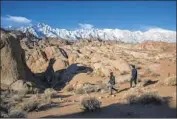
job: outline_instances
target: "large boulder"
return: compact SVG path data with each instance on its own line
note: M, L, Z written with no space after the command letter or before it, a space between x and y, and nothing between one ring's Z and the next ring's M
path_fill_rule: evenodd
M24 64L25 63L23 59L22 60L23 55L22 48L21 48L19 40L15 38L9 34L7 33L2 33L1 31L1 43L5 44L3 45L5 46L1 47L1 83L3 83L7 85L11 85L14 81L21 79L25 79Z
M111 62L110 62L112 66L113 66L120 71L120 73L126 72L130 72L131 69L130 68L129 64L124 60L120 58L115 59L117 60L111 60Z
M110 72L111 71L114 69L111 69L105 66L104 64L100 63L94 63L93 65L94 71L97 75L102 76L107 76L105 77L109 76Z
M42 83L39 81L35 80L35 79L31 71L27 66L25 60L25 55L24 50L21 48L20 43L20 38L19 40L17 36L15 38L15 34L12 35L8 32L1 30L1 37L0 41L1 45L1 70L0 68L1 74L1 84L5 85L8 87L4 87L14 90L27 90L27 87L26 82L29 81L34 82L32 83L37 85L35 86L42 86Z

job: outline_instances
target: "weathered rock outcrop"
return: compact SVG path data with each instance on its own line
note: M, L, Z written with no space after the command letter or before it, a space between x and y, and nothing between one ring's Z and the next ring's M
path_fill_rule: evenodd
M25 58L25 53L23 49L22 49L20 45L20 41L17 36L16 37L14 33L13 35L8 32L1 30L1 37L0 41L1 45L1 84L8 86L5 88L9 88L15 90L28 90L28 87L26 83L25 82L29 81L36 85L41 84L42 87L42 85L40 82L35 80L30 70L26 65Z

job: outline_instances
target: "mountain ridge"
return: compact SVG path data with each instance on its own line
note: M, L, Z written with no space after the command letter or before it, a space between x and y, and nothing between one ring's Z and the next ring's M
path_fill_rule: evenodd
M5 28L5 29L12 30L19 30L23 32L24 33L29 32L35 36L39 38L51 37L52 38L60 38L70 40L90 39L112 40L123 41L121 42L132 43L140 43L146 41L153 41L172 42L176 42L176 31L174 31L158 28L149 29L149 30L143 32L139 30L140 31L135 31L116 29L107 29L109 28L104 29L100 29L94 28L87 29L81 28L83 29L69 30L56 28L52 28L52 27L46 24L42 23L37 23L39 24L30 25L26 27L14 28L12 26L10 27Z

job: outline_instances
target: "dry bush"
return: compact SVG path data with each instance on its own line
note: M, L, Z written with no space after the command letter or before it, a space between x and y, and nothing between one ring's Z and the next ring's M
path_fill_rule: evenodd
M164 80L166 81L160 82L164 85L171 86L176 86L177 85L176 80L176 76L172 76L174 77L169 77L166 79Z
M147 92L143 94L142 94L138 96L139 95L132 94L128 95L126 99L129 104L141 104L145 105L150 104L157 104L158 105L163 103L164 102L163 98L159 96L156 92Z
M96 92L100 91L99 87L95 85L88 83L86 83L81 86L75 89L75 93L78 94L83 94L87 93Z
M11 110L9 114L9 117L12 118L27 118L27 113L26 112L22 110L18 110L14 109L15 110Z
M98 89L103 93L109 92L110 91L108 85L109 84L103 83L102 82L97 84L98 85Z
M47 95L44 94L41 96L36 95L32 97L33 98L28 100L28 101L25 101L27 102L22 105L22 109L28 112L41 109L42 107L46 105L50 105L52 102L52 97L51 97ZM34 101L29 101L31 100L32 100Z
M103 77L105 77L105 75L99 67L98 69L97 69L94 71L96 75Z
M23 91L22 89L21 91L15 92L14 93L13 95L12 93L12 99L16 101L22 101L22 99L26 96L27 92L26 90Z
M31 87L30 88L28 93L31 94L38 94L40 91L40 89Z
M44 94L42 97L42 99L40 101L41 104L50 104L52 101L52 97L49 96Z
M77 94L85 94L85 90L81 87L77 88L76 88L74 92Z
M37 109L38 109L38 105L42 102L41 101L37 95L34 95L32 96L28 99L27 99L20 103L14 106L15 109L23 110L29 112L33 111Z
M51 97L51 98L57 95L57 92L52 88L48 88L44 91L44 95L47 97Z
M83 110L88 111L94 111L100 108L101 106L101 102L97 99L95 97L91 97L87 96L88 97L84 97L81 99L81 103L80 101Z
M133 104L135 101L136 103L137 97L135 94L131 94L129 95L128 95L126 99L129 104Z
M11 97L14 101L21 102L24 96L25 95L18 94L16 94Z
M95 85L89 83L85 83L83 87L86 93L97 92L99 91L99 87Z
M0 107L0 118L4 118L8 117L8 108L4 105L1 104Z
M22 103L22 107L21 105L22 110L24 110L28 112L29 112L33 111L37 109L40 102L36 101L38 100L32 100L30 99Z

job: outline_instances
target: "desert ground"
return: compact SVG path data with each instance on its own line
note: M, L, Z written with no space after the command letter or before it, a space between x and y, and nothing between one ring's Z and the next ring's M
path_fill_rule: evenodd
M1 117L17 117L40 118L56 118L60 117L67 118L98 118L141 117L155 117L176 117L176 43L155 42L149 41L135 44L131 44L114 41L107 41L87 39L76 41L69 41L61 39L55 39L51 38L34 41L35 37L19 32L14 31L10 32L1 29L1 101ZM85 110L82 101L86 98L91 99L89 98L94 97L99 103L99 107L92 110ZM136 87L130 88L131 69L129 64L134 64L138 72L138 82ZM111 95L107 84L108 84L110 72L113 72L116 78L116 83L115 87L119 90ZM88 106L93 104L88 103Z

